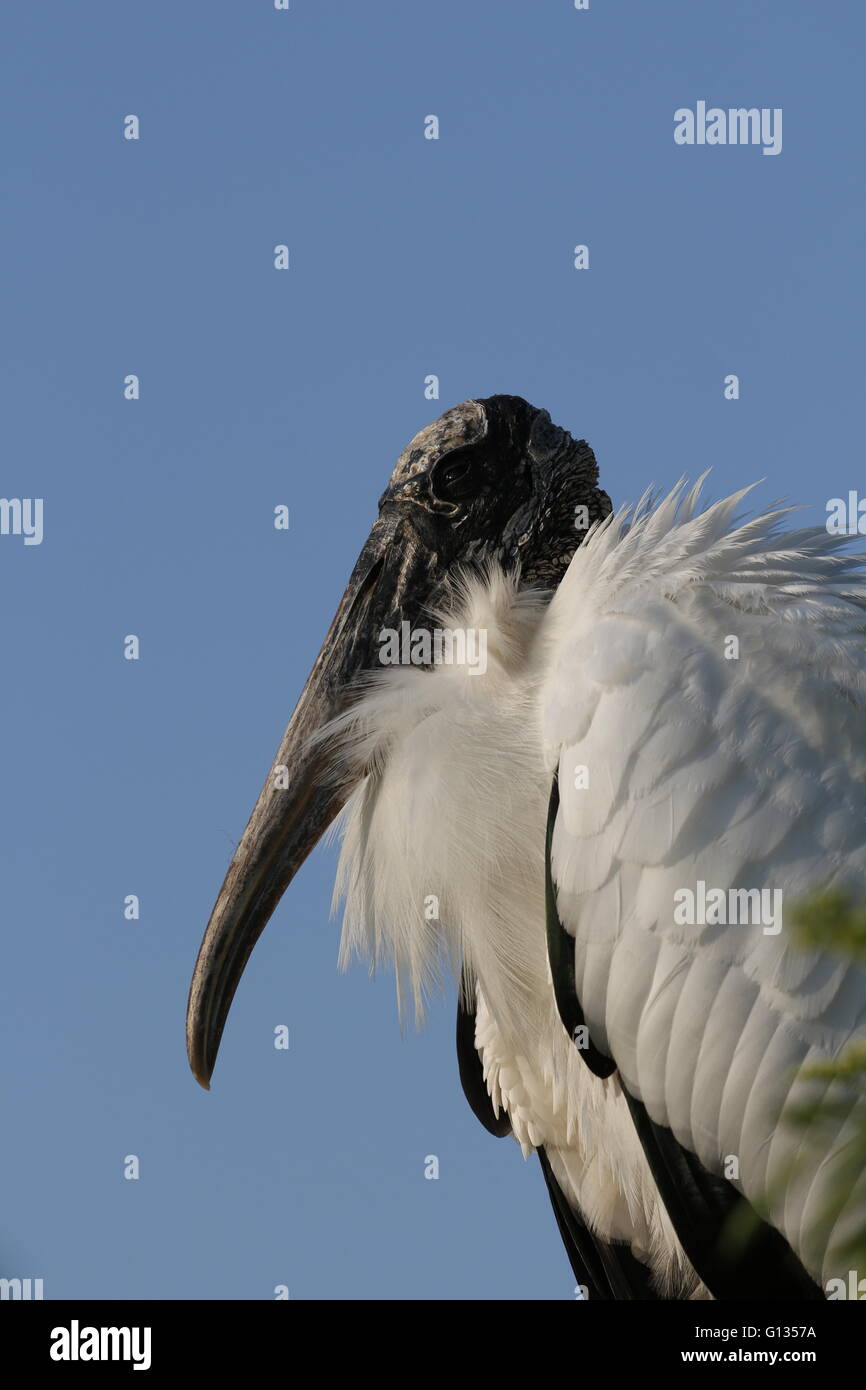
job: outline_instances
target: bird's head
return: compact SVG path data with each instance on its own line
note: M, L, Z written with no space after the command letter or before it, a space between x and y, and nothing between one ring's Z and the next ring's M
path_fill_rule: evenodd
M362 673L377 669L382 630L400 631L403 622L416 629L452 579L465 571L497 564L520 575L520 583L555 589L588 527L610 512L610 500L597 484L598 472L592 449L552 423L548 414L518 397L500 395L461 403L424 428L402 452L380 501L378 515L287 728L270 773L230 865L202 941L190 991L187 1018L187 1047L192 1070L202 1085L208 1086L231 1001L251 950L296 872L341 808L360 774L336 775L326 745L314 736L350 704Z

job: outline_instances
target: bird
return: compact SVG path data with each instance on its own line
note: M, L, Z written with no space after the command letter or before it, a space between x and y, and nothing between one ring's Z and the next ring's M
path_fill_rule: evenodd
M866 1178L845 1164L852 1137L864 1123L864 1098L814 1074L866 1035L866 973L822 947L802 948L789 921L791 906L821 887L862 896L866 887L866 588L863 559L825 526L792 528L788 504L751 512L748 487L709 503L705 477L613 510L592 449L520 396L470 398L424 426L399 456L360 555L221 887L202 941L189 992L186 1045L193 1074L208 1089L230 1005L250 952L300 865L330 827L342 835L334 902L342 905L341 967L357 957L394 969L398 1011L423 1020L426 1001L452 979L457 991L457 1068L468 1103L486 1130L537 1155L563 1244L584 1298L607 1300L821 1299L846 1264L845 1241L866 1222ZM817 1137L790 1122L791 1107L818 1095L831 1104L831 1125Z

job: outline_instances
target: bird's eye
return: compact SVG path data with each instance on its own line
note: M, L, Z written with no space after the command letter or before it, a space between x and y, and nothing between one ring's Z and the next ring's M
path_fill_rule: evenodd
M473 495L479 490L483 474L480 461L471 454L460 451L444 458L434 469L431 479L431 484L434 494L441 499L449 501L461 501Z

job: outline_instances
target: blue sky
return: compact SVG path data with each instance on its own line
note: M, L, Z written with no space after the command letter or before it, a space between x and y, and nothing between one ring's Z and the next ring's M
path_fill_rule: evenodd
M714 495L763 477L762 498L788 496L822 520L828 498L865 485L862 455L864 10L857 2L596 0L582 13L569 0L295 1L282 13L268 0L16 4L3 17L4 273L3 496L44 499L44 543L0 536L6 658L0 856L3 912L0 1275L44 1278L46 1298L269 1298L284 1283L294 1298L571 1299L573 1286L536 1161L482 1131L461 1094L453 1045L454 998L442 1000L424 1033L400 1037L391 978L336 973L338 929L328 918L336 851L320 846L298 877L255 951L232 1011L210 1095L197 1088L185 1066L183 1019L189 976L212 901L400 449L432 417L468 396L522 394L593 446L615 503L711 467ZM708 105L783 108L783 152L674 145L674 110ZM272 529L273 506L290 506L290 531ZM140 636L141 660L122 659L127 633ZM273 269L275 244L289 244L291 269ZM141 399L123 400L126 374L140 375ZM290 1027L290 1051L273 1050L275 1025ZM590 269L572 268L575 244L590 246ZM139 1155L140 1180L123 1179L125 1155ZM723 399L727 374L740 376L740 400ZM138 142L122 139L128 113L142 123ZM425 1155L439 1156L440 1180L424 1180ZM426 115L439 116L440 140L423 139ZM141 898L140 921L122 915L129 893ZM423 397L429 373L440 376L440 401Z

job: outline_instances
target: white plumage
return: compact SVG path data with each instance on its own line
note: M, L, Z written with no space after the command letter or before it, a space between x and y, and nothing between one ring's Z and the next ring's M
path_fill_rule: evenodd
M346 897L341 959L355 952L396 965L401 1003L417 1008L447 967L464 969L477 992L476 1038L492 1103L505 1108L525 1153L543 1143L561 1188L598 1234L630 1241L666 1291L702 1295L662 1205L616 1078L595 1078L562 1027L552 990L545 935L543 839L552 775L557 770L561 798L551 856L561 920L574 939L577 989L594 1043L614 1056L626 1087L713 1173L726 1176L753 1202L766 1210L816 1280L841 1273L840 1244L864 1213L866 1178L855 1185L829 1236L820 1216L853 1124L863 1124L862 1105L838 1123L835 1140L816 1156L781 1116L787 1102L815 1089L802 1073L815 1060L834 1058L866 1025L866 975L850 964L796 947L788 925L769 935L761 925L677 924L674 895L701 882L716 889L781 889L785 905L828 882L866 893L866 587L859 562L822 529L783 532L784 510L737 521L742 492L701 511L698 486L688 494L679 486L654 511L646 501L592 529L549 604L495 568L456 593L448 625L487 629L489 669L480 678L457 666L384 670L347 714L328 726L364 767L375 764L345 807L338 893Z

